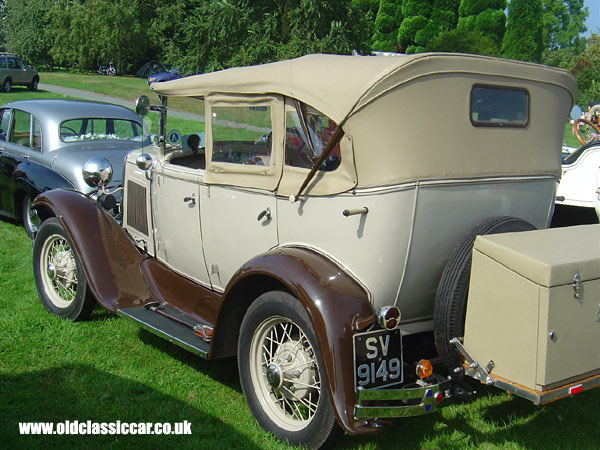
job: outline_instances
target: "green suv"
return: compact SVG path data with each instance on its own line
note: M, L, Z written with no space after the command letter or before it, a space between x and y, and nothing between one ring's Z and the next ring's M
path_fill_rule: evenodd
M38 72L33 69L30 65L25 64L22 60L13 54L5 53L0 53L0 70L1 92L10 92L12 85L22 85L26 86L33 91L37 90L39 82L39 77Z

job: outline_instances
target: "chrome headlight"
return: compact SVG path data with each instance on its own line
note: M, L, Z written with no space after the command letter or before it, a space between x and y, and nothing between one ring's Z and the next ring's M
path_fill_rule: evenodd
M110 182L112 178L113 170L111 164L106 158L98 157L92 157L86 161L82 169L83 180L92 188L99 188L104 186Z

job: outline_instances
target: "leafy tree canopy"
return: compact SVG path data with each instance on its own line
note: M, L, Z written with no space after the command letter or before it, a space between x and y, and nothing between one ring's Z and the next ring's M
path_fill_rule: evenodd
M588 10L584 5L584 0L542 0L543 13L544 41L544 47L549 51L561 48L573 50L579 54L585 47L585 43L580 34L588 30L585 24L588 14Z
M511 0L508 7L508 21L503 41L503 56L506 58L534 62L540 62L542 57L543 41L542 8L541 0Z

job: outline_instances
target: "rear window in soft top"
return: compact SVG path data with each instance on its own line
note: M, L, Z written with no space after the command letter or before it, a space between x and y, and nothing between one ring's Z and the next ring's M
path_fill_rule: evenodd
M493 127L523 127L527 126L529 119L529 92L523 88L495 86L481 85L474 85L471 91L470 106L470 118L471 122L474 126Z

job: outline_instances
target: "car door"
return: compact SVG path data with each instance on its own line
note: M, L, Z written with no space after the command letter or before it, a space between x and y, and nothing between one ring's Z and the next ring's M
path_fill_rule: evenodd
M3 130L5 120L9 123L7 133L0 135L0 149L2 153L2 165L0 179L3 211L11 216L17 216L19 206L14 203L16 190L28 189L23 185L18 173L31 164L38 164L41 160L41 135L39 123L31 114L21 110L14 109L9 111L3 110L0 126ZM5 119L5 114L11 114Z
M203 175L203 170L191 168L172 163L166 158L157 163L155 175L152 184L152 196L155 230L155 247L156 257L173 270L203 285L210 287L210 282L203 251L203 241L200 212L202 207L199 192L199 183Z
M206 100L206 117L211 119L206 124L207 166L205 177L200 189L201 214L205 256L213 288L218 291L224 290L231 278L244 263L278 245L276 198L274 192L281 176L282 165L283 105L282 99L276 96L251 97L215 96Z

